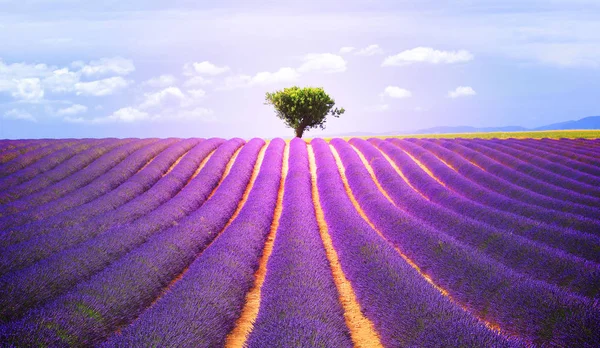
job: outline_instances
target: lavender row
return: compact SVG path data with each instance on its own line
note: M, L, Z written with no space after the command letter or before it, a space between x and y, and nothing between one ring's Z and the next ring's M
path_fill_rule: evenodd
M600 199L570 190L555 184L551 184L538 178L546 176L553 177L553 173L543 170L539 170L525 162L511 156L507 156L486 146L479 145L475 139L465 142L458 139L453 141L431 142L433 141L419 142L421 146L441 156L440 152L444 154L457 154L480 167L487 172L511 184L510 189L520 190L517 186L535 192L528 203L535 204L535 197L545 198L540 196L546 196L552 198L556 205L554 209L592 217L600 213L596 207L600 205ZM461 167L462 170L476 170L467 164L466 169ZM544 206L551 207L550 203ZM565 187L570 186L565 182ZM507 154L509 150L504 150Z
M559 140L549 139L541 139L539 142L551 148L555 148L580 154L584 156L588 156L595 159L596 161L600 161L600 154L598 153L598 149L590 148L579 146L573 143L571 139L564 138Z
M36 230L36 237L25 242L13 245L3 250L0 256L0 275L20 269L60 251L68 248L94 237L115 226L126 224L144 216L172 198L184 187L196 170L201 161L223 141L220 139L214 139L201 142L189 151L173 169L161 178L149 189L125 204L115 209L97 215L84 222L76 223L84 218L84 214L89 213L86 209L86 204L73 210L83 210L80 215L74 212L78 219L67 220L70 226L64 228L49 228L41 233ZM186 145L183 141L177 144L184 150L194 142ZM163 152L160 156L166 155L171 148ZM141 175L147 168L135 175ZM94 201L87 204L101 204ZM131 186L126 192L132 192ZM153 163L157 162L159 157Z
M519 141L509 139L504 142L505 145L534 154L545 159L554 164L557 165L573 169L578 171L582 174L593 178L600 177L600 168L573 160L564 156L558 155L545 151L536 149L532 143L531 146L527 146L528 142L523 140Z
M0 179L0 190L3 191L9 188L30 180L40 174L51 170L65 161L71 158L77 154L88 149L93 146L104 143L104 140L90 139L75 142L73 145L66 147L53 153L49 156L44 157L35 163L4 177Z
M0 340L17 345L62 345L89 346L97 344L106 339L110 334L133 321L161 295L172 280L182 273L197 256L222 230L235 210L250 178L257 155L264 142L259 139L251 140L242 150L231 171L214 194L201 208L185 218L176 225L153 236L146 242L86 281L78 284L75 288L44 306L30 312L20 320L11 322L0 327ZM112 243L118 244L130 237L125 235Z
M32 141L28 140L18 143L16 143L14 147L8 148L1 153L0 154L0 164L3 164L12 160L30 151L32 151L48 144L50 140L42 140Z
M184 277L171 288L156 304L146 311L131 325L126 328L119 334L113 334L105 344L106 347L151 346L212 347L223 346L227 335L232 329L244 306L246 294L254 284L254 274L259 266L259 260L271 226L281 179L282 159L285 142L279 138L270 142L258 175L246 201L238 216L224 231L190 266Z
M419 150L425 149L450 165L461 175L487 189L524 203L538 206L557 213L562 212L566 212L592 218L598 215L599 211L593 207L564 201L535 192L531 191L531 187L535 187L539 190L544 188L547 184L541 185L532 180L526 181L528 177L509 168L499 165L492 160L480 154L474 157L478 162L485 166L483 171L455 152L446 149L433 143L420 141L416 140L415 143L420 145ZM522 187L513 182L514 181L528 187ZM565 190L562 195L571 193ZM401 142L400 144L408 143L412 145L412 142ZM592 200L594 199L590 197L583 197ZM580 196L579 201L584 200ZM499 174L505 177L498 177ZM557 187L555 191L560 191ZM486 169L490 169L489 173ZM463 151L470 154L468 151Z
M413 187L428 198L433 204L438 204L459 214L480 221L498 228L553 247L595 262L600 264L600 237L551 225L512 213L490 207L476 201L472 201L446 188L428 175L401 150L387 141L373 139L372 142L398 167ZM371 146L369 142L357 138L350 140L365 156L374 167L386 168L389 164L379 151ZM398 178L393 176L388 179L381 180L398 181Z
M62 139L52 142L47 145L26 153L4 164L0 165L0 177L3 177L21 170L47 156L51 156L56 152L64 148L73 145L79 141L75 139Z
M586 204L595 207L600 206L600 190L596 186L580 182L569 178L570 176L577 175L578 172L567 168L562 171L562 176L544 168L548 163L544 160L537 157L526 152L512 149L500 144L492 143L487 140L478 140L466 141L458 140L457 142L463 146L479 152L492 159L514 169L520 173L526 174L527 176L520 175L521 182L528 180L527 188L543 194L544 187L548 195L554 192L553 197L559 197L563 196L563 199L570 199L564 195L569 195L575 203ZM537 160L538 166L531 164ZM530 177L535 179L536 182L531 182ZM509 180L515 180L515 177Z
M362 177L351 171L347 175L350 186L359 204L367 216L386 238L418 266L422 272L427 274L456 301L466 307L478 317L489 322L496 323L504 331L510 334L516 334L526 342L531 342L538 345L549 344L567 346L581 346L590 345L600 340L600 332L596 330L600 323L600 311L592 300L578 296L572 295L556 287L543 282L535 281L516 273L472 248L461 243L455 239L416 220L399 209L385 198L377 189L372 190L373 181L368 177Z
M13 149L36 141L37 140L25 139L0 139L0 154L3 152L8 151Z
M296 137L290 143L289 171L286 179L283 202L283 208L271 256L267 265L267 273L261 292L261 299L259 312L248 339L248 347L284 346L307 347L352 347L349 331L345 323L342 308L320 235L312 199L312 187L306 142Z
M109 139L98 144L76 155L49 171L37 175L31 180L16 186L8 188L0 193L0 203L5 204L27 195L37 192L81 170L98 158L109 151L119 146L129 143L133 139L126 139L122 140L114 139Z
M554 144L550 144L546 142L540 141L533 143L529 141L524 141L524 145L533 147L540 150L546 151L546 152L563 156L573 160L593 166L597 168L600 167L600 159L596 158L593 153L587 152L582 152L571 147L564 147L559 145L560 142L554 142Z
M22 198L7 204L0 206L0 217L17 213L40 206L51 201L56 200L70 193L87 185L120 163L130 155L144 147L156 143L159 139L145 139L143 140L136 140L119 147L110 151L83 169L68 177L42 190L27 197Z
M436 157L427 151L409 142L397 142L391 141L394 145L401 146L406 151L410 153L420 161L438 178L454 191L470 199L498 209L514 213L538 220L542 222L547 222L561 227L572 228L585 233L597 234L600 229L600 225L597 221L585 218L578 215L563 213L523 202L503 195L487 188L480 186L479 182L466 179L465 177L449 168ZM522 196L530 196L532 193L526 190L522 190ZM522 197L524 200L528 197Z
M517 346L517 342L509 342L454 304L429 284L425 280L416 270L408 265L394 248L377 234L357 212L347 195L334 159L327 143L320 139L311 141L317 162L317 184L326 222L343 270L345 274L352 284L364 315L373 322L384 346L394 347L401 346L438 346L442 341L446 346L488 347ZM364 167L350 146L343 140L338 139L331 141L342 157L347 171L352 172L352 176L362 176L368 179L369 174L358 169ZM361 186L358 190L369 190L368 186Z
M499 151L504 151L508 154L532 165L534 170L543 176L548 172L551 176L556 178L557 181L566 179L580 185L592 186L596 190L596 186L598 182L599 178L594 175L587 174L571 167L568 164L572 163L576 165L582 164L562 157L562 162L555 163L547 159L544 152L535 150L518 145L514 145L510 142L497 140L477 141L477 142L488 147L492 146ZM563 187L559 183L558 187Z
M244 142L240 139L233 139L219 147L197 176L176 196L146 216L131 223L114 227L99 235L75 247L54 255L35 264L28 268L8 274L0 279L0 288L4 294L0 303L13 304L0 309L0 318L4 321L20 317L28 310L63 293L82 281L97 273L122 256L145 242L159 232L178 225L181 219L201 207L217 185L232 155ZM73 264L73 259L86 261Z
M64 212L92 201L112 191L128 180L147 164L152 162L152 160L168 147L178 142L178 139L164 139L139 150L133 153L125 160L120 163L104 174L97 178L91 183L80 189L58 199L19 213L4 217L0 221L0 230L14 229L19 226L34 222L33 226L22 226L21 229L40 228L37 226L55 226L59 222L71 218L70 214ZM50 221L43 222L38 220L47 219L62 212L64 214L54 223ZM95 208L111 208L110 206L94 207Z
M388 162L379 162L373 166L374 173L382 187L398 207L416 219L454 238L459 241L476 249L480 252L514 270L530 277L560 286L567 290L584 296L595 297L600 289L600 265L586 261L540 243L532 241L508 231L502 230L461 215L449 209L430 202L411 189L403 180L399 180L398 176ZM355 173L362 177L370 176L359 157L348 143L340 139L335 139L331 142L339 152L345 154L343 163L347 171ZM377 186L371 184L371 189L378 190Z
M0 245L5 247L8 243L12 244L27 241L34 237L44 236L54 231L61 231L66 228L77 228L77 225L88 220L93 217L106 212L113 212L122 205L136 198L141 194L151 188L180 156L196 144L199 140L189 139L180 141L171 142L166 149L155 149L151 158L140 168L136 168L137 172L112 189L100 195L92 196L92 199L73 206L66 207L50 202L36 210L47 207L42 216L35 214L33 221L17 226L11 227L11 238L3 241ZM10 216L7 219L26 214L22 214ZM81 193L82 189L74 193ZM92 224L91 229L96 227ZM73 198L68 196L64 198Z
M576 138L574 139L567 139L576 145L577 146L584 147L589 148L587 147L595 148L600 151L599 145L600 147L600 143L599 138Z
M1 157L3 153L25 145L30 143L33 140L28 140L20 139L16 140L0 139L0 155Z

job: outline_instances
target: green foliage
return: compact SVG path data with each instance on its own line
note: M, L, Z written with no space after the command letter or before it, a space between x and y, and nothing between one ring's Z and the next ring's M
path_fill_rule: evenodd
M335 117L338 117L345 112L344 108L337 108L333 109L335 102L329 95L324 92L323 88L313 87L300 88L295 86L289 88L285 88L281 91L277 91L272 93L267 92L265 104L274 106L278 118L282 119L287 126L294 129L297 137L302 137L303 132L306 130L319 127L325 129L326 116L330 114Z

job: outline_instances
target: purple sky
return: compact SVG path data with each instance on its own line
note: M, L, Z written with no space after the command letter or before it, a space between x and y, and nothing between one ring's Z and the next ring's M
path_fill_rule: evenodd
M208 1L84 1L0 0L0 138L79 137L288 137L293 135L264 103L264 93L294 85L323 87L347 112L338 119L329 120L325 131L315 130L305 133L308 137L351 132L407 131L434 126L537 126L600 114L600 4L597 0L453 1L442 7L439 1L216 1L207 6Z

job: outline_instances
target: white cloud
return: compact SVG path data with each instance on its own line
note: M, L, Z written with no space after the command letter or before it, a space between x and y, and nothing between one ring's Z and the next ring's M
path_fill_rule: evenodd
M108 121L115 121L129 123L136 121L145 120L149 118L148 113L139 110L135 108L129 107L125 107L127 108L122 108L116 111L108 117Z
M260 85L274 84L274 83L295 81L300 75L294 68L284 67L275 72L260 72L253 76L246 75L230 76L225 79L224 86L218 89L230 89Z
M475 89L474 91L473 88L469 86L460 86L455 89L456 90L450 91L448 92L448 96L451 98L455 98L467 96L471 96L476 95Z
M298 72L294 68L284 67L273 73L269 72L260 72L255 75L251 80L251 84L268 84L280 82L287 82L296 80L299 76Z
M74 90L75 84L79 82L79 76L77 73L69 71L69 68L61 68L53 71L51 75L43 79L43 85L51 91L54 92L69 92Z
M75 117L67 116L62 120L72 123L78 123L99 124L112 123L116 122L127 123L132 123L138 121L146 120L150 119L149 113L144 112L132 107L127 107L119 109L110 115L105 117L98 117L90 119L85 119L81 117Z
M183 83L183 86L188 88L202 86L207 85L212 83L212 81L201 76L195 76L190 78Z
M80 104L75 104L69 107L60 109L56 112L57 114L62 116L67 115L74 115L82 113L84 113L89 109L85 106Z
M206 92L204 90L200 89L194 89L192 90L187 90L188 95L192 98L195 99L199 99L205 96L206 94Z
M163 88L174 85L176 83L177 79L172 75L171 75L165 74L167 75L161 75L157 77L152 78L143 82L141 86L146 86L156 88Z
M29 113L25 111L16 109L12 109L4 113L4 118L7 119L21 120L25 120L33 122L37 122L36 118L34 117Z
M303 72L316 71L320 72L331 73L342 72L346 70L346 62L341 56L329 53L324 53L322 54L308 54L304 56L304 62L298 69L299 72Z
M158 92L145 94L145 100L139 105L139 109L146 109L161 106L167 107L178 106L187 98L180 89L176 87L168 87Z
M26 101L32 101L32 102L40 100L44 97L44 91L42 87L41 82L39 78L23 78L25 79L14 80L15 86L11 94L14 98L19 99Z
M340 54L346 54L351 52L355 50L355 47L345 46L347 47L344 47L340 48L339 53Z
M389 97L398 99L403 98L408 98L412 96L412 95L411 91L395 86L387 86L384 90L384 92L380 95L384 96L388 96Z
M418 47L405 51L393 56L389 56L383 61L382 66L401 66L416 63L447 64L466 62L472 60L473 56L470 52L465 50L451 51L446 51L436 50L430 47Z
M37 64L17 63L7 64L0 60L0 79L8 79L6 80L34 77L41 77L48 76L51 72L51 68L44 64Z
M382 49L376 44L374 44L366 47L354 53L355 55L364 56L370 56L382 54L384 53Z
M219 67L207 61L200 62L188 63L184 65L184 75L190 76L194 74L197 74L215 76L221 74L230 70L228 66Z
M191 121L205 123L214 123L218 121L212 110L201 107L194 108L190 110L174 109L167 109L161 110L152 114L141 110L135 107L124 107L105 117L99 117L91 119L87 119L80 117L74 117L68 116L64 117L65 121L73 123L102 124L121 122L119 123L149 122L160 122L183 121Z
M80 71L83 75L89 76L104 75L109 74L126 75L136 70L132 60L127 59L120 57L114 57L112 58L103 58L89 62L88 64L84 64L80 62L74 62L73 65L81 68Z
M128 86L132 81L128 81L121 77L113 77L89 82L80 82L75 84L76 95L95 96L104 96L113 94L116 91L124 88Z

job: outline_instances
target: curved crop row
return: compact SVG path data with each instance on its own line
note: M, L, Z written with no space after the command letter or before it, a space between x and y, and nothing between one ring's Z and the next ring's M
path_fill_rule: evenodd
M394 139L392 143L400 147L408 153L424 163L436 176L453 190L471 199L502 210L512 212L544 222L550 222L562 227L571 228L588 233L598 233L600 229L600 222L577 215L566 213L525 202L519 199L531 201L530 197L533 193L525 189L511 189L513 198L507 195L512 194L503 191L494 185L499 184L507 189L515 185L502 184L474 166L470 166L478 170L464 171L463 174L471 174L471 178L467 178L452 169L433 154L422 148L407 141L401 142ZM541 204L551 204L555 203L542 198L534 201Z
M34 193L79 171L104 154L117 147L123 145L132 141L132 139L116 140L111 139L98 144L76 155L49 171L39 174L29 181L24 182L17 186L11 187L0 193L0 203L5 204L27 195Z
M391 164L397 168L406 178L408 184L427 199L434 203L452 210L459 214L485 223L489 225L559 249L595 262L600 264L600 237L547 224L503 210L491 208L479 202L470 200L448 189L426 173L405 153L391 143L384 141L374 141L381 153L370 146L370 142L360 139L354 139L350 142L358 148L375 168L386 167ZM400 181L396 176L392 176L381 181ZM395 186L402 183L394 183Z
M357 212L347 195L333 156L327 144L321 140L313 140L312 143L317 161L317 179L319 190L328 227L345 271L357 290L357 295L364 307L363 311L375 324L385 346L430 346L442 341L451 346L487 347L491 345L499 347L510 345L504 339L455 305L433 288L411 267L402 258L391 245L381 238ZM354 169L362 165L354 161L344 169L351 176L360 175ZM343 158L351 148L340 149Z
M281 139L271 141L266 151L256 179L238 215L216 240L190 265L184 277L171 288L169 292L153 306L142 314L132 325L125 328L121 333L115 334L107 341L106 346L186 346L205 347L222 346L229 331L233 329L236 318L240 316L246 294L252 285L254 273L258 267L258 260L271 225L281 179L283 154L285 143ZM189 310L192 303L194 310Z
M52 153L51 156L46 156L35 163L0 179L0 192L14 186L30 180L40 174L51 170L79 153L88 149L96 145L100 145L106 142L106 140L94 140L96 139L78 142L72 145Z
M570 158L536 148L535 144L531 144L527 141L524 140L520 141L514 141L510 139L502 143L513 148L525 151L536 155L549 161L550 163L547 168L556 168L555 165L570 168L580 172L583 176L592 178L592 179L600 176L600 168L574 160ZM586 178L586 183L595 184L594 180L589 183ZM573 177L578 178L578 174Z
M145 147L133 153L129 157L82 189L76 191L59 199L25 211L0 219L0 228L5 230L30 223L56 215L70 209L87 203L110 192L118 187L140 171L144 166L148 164L160 153L168 147L177 142L177 139L165 139ZM44 225L48 223L47 219Z
M44 234L38 232L35 237L25 242L13 245L3 250L0 256L0 275L22 268L62 250L66 249L93 237L117 225L122 225L143 217L176 195L187 183L203 159L222 142L218 139L212 139L200 143L180 158L181 162L176 162L172 170L164 174L151 188L119 207L91 217L92 211L84 205L79 209L79 213L75 212L77 219L70 219L75 224L64 228L56 228L47 230ZM127 193L134 191L130 187ZM82 221L85 217L89 217L87 221Z
M68 147L78 142L76 139L66 139L64 140L59 140L51 142L49 144L28 152L4 164L0 165L0 178L5 177L25 168L30 165L48 156L52 156L56 152L66 147Z
M118 139L0 140L0 346L167 346L234 347L295 346L360 347L457 346L480 347L597 346L600 334L600 140L369 139L293 141L252 139Z
M490 144L477 140L470 142L458 141L461 145L477 151L500 163L509 168L515 169L517 172L528 174L524 178L522 175L519 179L528 181L528 185L524 187L542 194L547 194L547 191L557 191L563 194L564 200L570 200L576 203L586 204L590 206L595 207L600 204L600 200L596 198L600 196L600 191L593 185L582 183L570 178L570 176L576 175L577 172L567 168L562 171L563 175L558 175L547 169L549 163L543 163L544 167L541 168L533 164L545 161L537 157L526 152L511 149L501 144ZM564 197L564 195L570 193L575 198ZM510 179L514 183L516 180L514 177ZM528 180L531 177L536 181ZM561 196L556 194L555 198Z
M549 160L544 152L530 148L526 148L517 144L508 143L497 140L493 140L489 142L482 141L476 142L480 145L487 146L491 149L497 149L509 154L515 158L517 158L526 163L535 166L535 170L539 173L538 178L545 179L545 174L549 172L560 177L554 176L557 180L569 179L581 184L591 185L594 189L598 179L596 175L581 172L577 168L585 168L586 166L566 158L561 159L560 163L555 163Z
M155 143L158 139L145 139L131 142L116 148L105 154L81 170L64 179L45 188L40 191L4 205L0 206L0 217L4 217L8 215L14 214L31 209L60 198L89 184L108 171L119 164L129 156L145 146Z
M243 144L241 140L233 139L220 147L197 176L174 198L140 220L112 228L78 246L54 255L28 268L0 277L0 288L5 294L2 303L15 303L11 306L7 306L0 310L4 319L18 317L31 307L55 297L85 279L100 271L129 251L144 243L157 233L177 225L182 218L201 207L216 187L234 153ZM85 260L85 263L73 264L72 259Z
M476 221L429 202L398 180L384 180L382 189L399 208L428 225L472 247L518 272L525 274L532 278L559 285L569 290L582 295L593 297L597 295L600 288L600 265L590 263L557 250L529 240L520 236L498 229L493 226ZM344 160L344 166L353 173L363 176L369 176L366 167L353 152L349 144L339 139L335 139L331 142L337 150L345 153ZM394 174L389 167L387 173L381 173L383 168L378 168L379 176L389 176ZM379 180L376 172L374 180ZM521 256L527 254L527 259Z
M238 157L230 173L213 195L201 208L185 218L176 225L154 236L141 246L131 251L122 258L88 280L79 284L69 292L40 308L30 312L20 320L11 322L0 330L6 332L5 340L21 345L91 345L96 344L124 325L133 320L155 300L169 283L185 270L196 257L222 230L234 211L250 177L258 152L264 143L261 139L247 144ZM110 291L105 291L106 284L111 284Z

